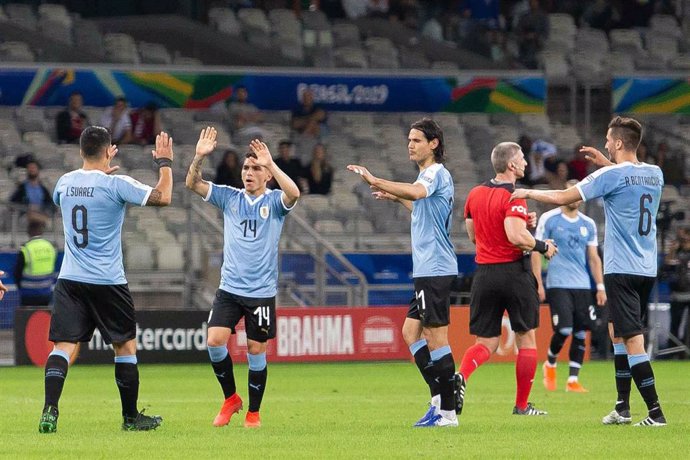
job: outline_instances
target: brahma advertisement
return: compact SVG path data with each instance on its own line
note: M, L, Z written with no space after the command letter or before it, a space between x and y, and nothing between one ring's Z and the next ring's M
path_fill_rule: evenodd
M267 353L269 362L300 362L410 360L410 353L400 334L408 307L385 307L278 308L276 339L269 341ZM208 311L141 311L137 313L137 354L141 363L167 363L208 362L206 346ZM22 309L17 310L15 320L15 346L16 364L44 366L53 344L48 340L50 312L44 309ZM467 348L475 342L468 332L469 307L452 307L451 311L450 344L457 361ZM112 348L106 344L97 330L90 342L82 344L77 363L113 363ZM516 352L515 337L505 316L500 346L496 354L491 358L492 362L514 362ZM246 362L247 345L244 325L240 321L228 344L232 359L237 362ZM542 306L540 314L541 327L537 331L539 360L545 359L551 333L548 307Z

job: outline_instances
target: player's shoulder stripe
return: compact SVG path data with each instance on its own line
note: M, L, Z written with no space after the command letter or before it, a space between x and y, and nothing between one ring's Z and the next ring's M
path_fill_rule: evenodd
M145 188L147 189L151 187L129 176L125 175L112 175L113 180L120 180L129 183L129 184L139 188Z
M593 225L594 226L596 226L596 222L590 217L578 211L578 213L579 217L583 219L585 221Z
M598 177L606 173L613 172L619 172L632 164L628 162L623 162L625 163L615 164L603 167L593 172L587 177L593 179ZM584 179L587 180L587 178Z
M543 219L543 222L547 222L550 219L554 217L558 216L562 214L562 210L559 208L555 208L553 209L545 212L541 215L541 219Z

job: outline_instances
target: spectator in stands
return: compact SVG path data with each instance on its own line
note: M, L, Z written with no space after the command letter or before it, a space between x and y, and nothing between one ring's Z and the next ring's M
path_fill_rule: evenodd
M533 184L542 184L547 183L547 169L555 171L555 163L557 152L556 146L543 140L537 140L532 143L528 161L531 167L530 174L530 182ZM547 165L547 163L552 163L553 165Z
M590 172L591 162L586 159L585 153L580 150L581 146L579 144L575 146L573 159L568 163L568 167L570 171L570 178L580 181L584 179Z
M663 166L661 165L657 156L651 152L646 142L642 141L638 148L638 160L645 163L654 165Z
M293 143L289 140L283 140L279 142L278 151L278 156L274 159L274 163L297 184L302 192L306 189L304 177L304 169L300 160L294 157ZM269 184L269 188L275 189L280 187L276 181L272 179Z
M314 96L311 90L307 89L302 92L299 106L292 111L291 126L292 130L301 135L313 138L320 138L323 126L325 124L327 117L326 111L318 105L314 104Z
M233 149L227 149L224 154L221 162L216 169L216 175L214 183L221 185L225 185L241 189L243 188L243 183L241 178L242 166L240 165L237 152Z
M324 145L319 143L315 145L312 151L312 160L305 170L305 174L309 189L309 194L317 194L326 195L330 193L333 176L333 167L328 163L326 149Z
M515 33L517 37L519 49L519 61L526 67L532 69L538 68L538 54L543 49L543 44L548 37L548 17L541 8L539 0L529 0L529 9L526 13L522 15L518 21Z
M51 302L55 276L57 253L55 246L43 236L45 225L44 221L30 220L28 226L28 234L30 239L23 245L17 255L17 259L14 269L14 278L20 292L21 306L46 306Z
M257 107L253 104L249 102L249 94L246 86L239 86L235 88L234 97L228 105L228 114L230 121L230 129L235 138L234 140L237 145L243 145L247 144L254 139L263 139L266 134L259 125L263 120L263 116Z
M132 124L127 101L125 97L116 97L114 106L107 108L102 115L100 121L100 125L110 130L112 141L114 145L131 143L133 139L132 128Z
M686 158L682 151L671 152L667 143L663 141L658 144L656 155L658 159L658 164L661 168L664 175L664 182L668 185L673 185L677 187L688 183L685 173Z
M569 178L569 170L566 162L562 160L558 160L556 164L556 170L555 174L547 173L548 179L548 185L549 189L555 190L559 190L567 188L566 184Z
M12 203L26 206L28 220L45 220L48 215L52 215L54 210L51 194L46 187L40 180L40 165L34 160L30 160L26 167L27 176L25 181L18 185L10 199Z
M500 11L500 4L499 0L462 0L459 5L458 9L460 16L460 21L458 31L459 38L465 48L472 49L486 56L491 56L491 51L487 31L499 29L503 29L503 24L504 20Z
M57 138L60 143L74 143L78 142L83 129L90 124L87 115L82 111L83 103L83 98L80 92L75 91L70 94L67 108L57 114L56 121Z
M677 238L672 244L668 253L665 258L664 268L664 272L668 273L669 283L671 290L671 319L670 332L679 339L683 339L685 335L681 327L680 327L684 313L690 306L690 228L679 228L677 231ZM688 338L685 336L685 342L688 343Z
M131 113L131 123L133 127L133 143L144 145L151 145L155 144L156 135L162 131L160 116L157 105L151 101L142 108Z

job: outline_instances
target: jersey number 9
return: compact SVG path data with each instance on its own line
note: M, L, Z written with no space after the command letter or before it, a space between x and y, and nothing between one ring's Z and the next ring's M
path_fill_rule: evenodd
M81 242L79 242L77 235L73 236L73 240L77 248L82 249L88 245L88 232L87 223L88 215L87 208L82 205L73 206L72 213L72 226L74 231L81 236Z

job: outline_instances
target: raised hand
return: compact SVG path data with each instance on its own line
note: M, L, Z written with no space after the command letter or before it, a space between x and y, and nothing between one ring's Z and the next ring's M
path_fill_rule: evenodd
M270 167L273 162L271 154L266 144L258 139L255 139L250 142L250 149L257 157L256 163L259 165L267 168Z
M107 161L108 159L106 168L104 172L107 174L111 174L115 172L120 169L120 166L110 166L110 161L115 157L118 152L117 145L111 144L108 148L106 153Z
M174 155L173 150L173 139L166 133L162 131L161 133L156 136L156 149L151 151L154 159L164 158L168 159L173 160Z
M217 144L216 137L217 139L217 130L213 127L207 127L201 130L199 139L196 146L196 155L201 156L206 156L210 154L216 148Z
M585 153L585 158L597 166L609 166L613 164L602 152L593 147L586 146L582 146L579 151Z
M375 178L365 167L358 165L348 165L347 168L350 171L361 175L362 179L367 183L371 185Z

